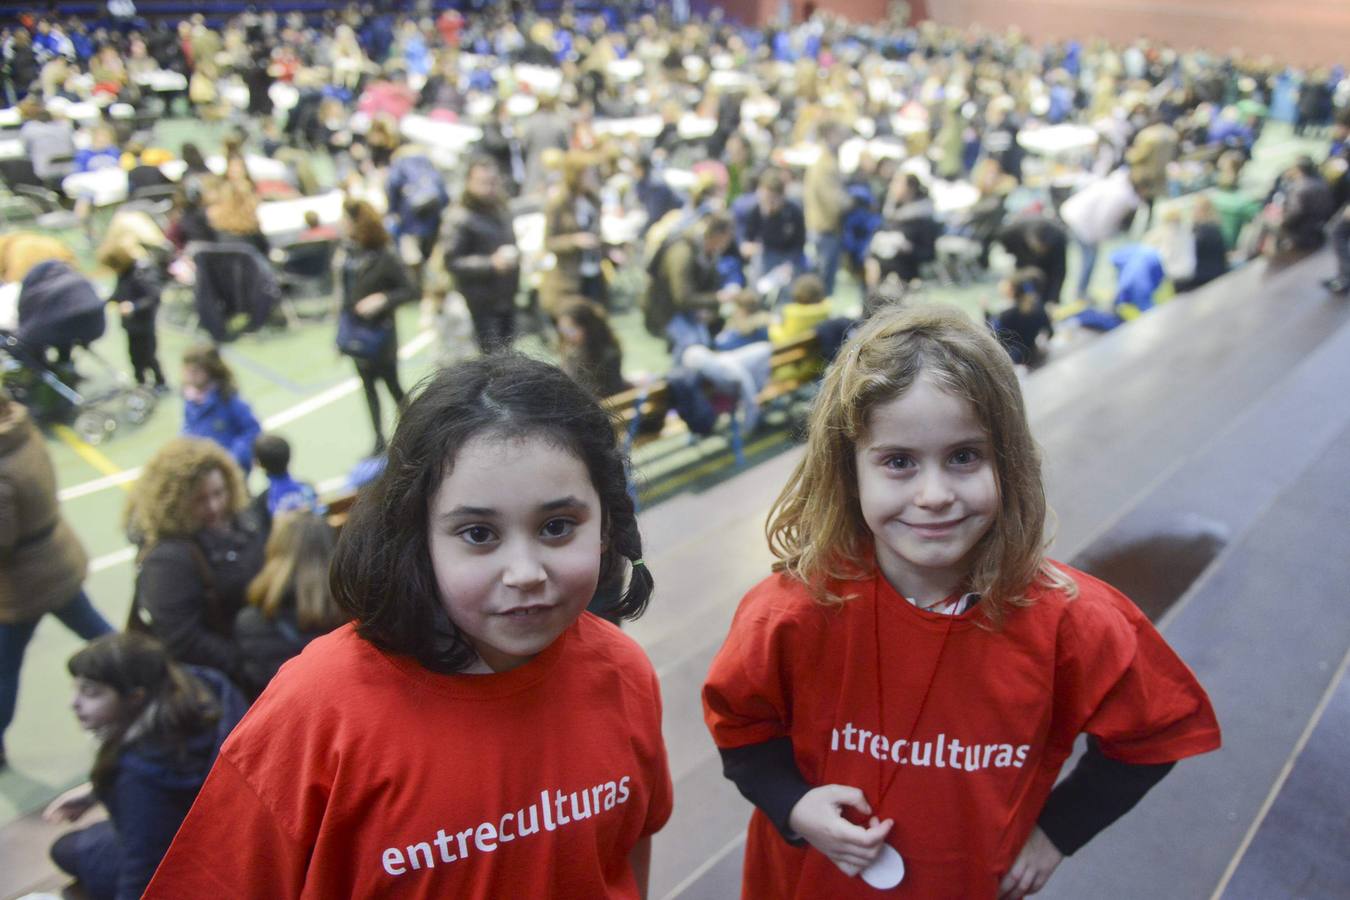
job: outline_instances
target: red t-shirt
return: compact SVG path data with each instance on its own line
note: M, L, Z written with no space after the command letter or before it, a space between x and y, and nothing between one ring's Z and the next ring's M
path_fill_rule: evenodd
M1132 602L1103 582L1061 565L1080 587L1076 600L1046 589L1033 592L1035 604L1011 612L1001 632L990 630L978 605L958 617L920 611L898 595L881 575L847 586L861 595L836 608L815 603L800 583L783 575L767 578L745 596L704 688L705 719L719 748L734 748L790 736L802 775L812 785L841 784L861 788L877 817L896 819L888 840L906 861L906 879L888 895L898 898L991 898L1032 829L1079 732L1096 735L1104 755L1127 763L1161 763L1216 749L1221 736L1207 696L1190 671ZM821 852L787 844L758 809L751 820L746 852L744 898L876 898L876 890L841 873Z
M513 671L492 675L437 675L408 658L382 653L347 626L314 642L280 672L229 739L145 895L150 898L411 897L502 898L511 897L636 898L638 889L627 857L638 842L663 827L672 809L672 788L662 734L658 679L642 650L615 627L587 613L538 657Z

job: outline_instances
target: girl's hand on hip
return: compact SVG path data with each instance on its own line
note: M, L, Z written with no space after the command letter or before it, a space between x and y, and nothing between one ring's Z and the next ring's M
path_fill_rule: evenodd
M844 785L826 785L808 791L794 807L789 816L789 827L827 857L847 876L855 876L875 860L893 824L893 820L880 821L873 815L866 828L850 823L843 815L843 807L850 807L869 817L872 811L861 789Z
M1001 882L999 900L1017 900L1035 893L1043 888L1064 857L1040 828L1036 827L1021 850L1016 860Z

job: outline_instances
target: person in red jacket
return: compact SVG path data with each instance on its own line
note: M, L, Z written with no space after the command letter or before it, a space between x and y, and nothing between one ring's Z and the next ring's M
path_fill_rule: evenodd
M1046 509L1040 467L1011 361L992 335L953 309L922 307L876 314L835 358L813 412L806 451L770 514L768 533L777 571L745 596L703 689L705 716L729 777L756 806L746 843L744 898L873 897L878 887L898 898L1020 898L1041 889L1061 861L1134 805L1179 759L1219 747L1219 729L1205 691L1139 610L1111 586L1044 557ZM1080 732L1089 735L1088 750L1067 780L1054 783Z
M641 615L652 590L622 458L606 413L586 392L553 366L514 355L494 355L446 369L430 381L401 417L383 474L359 498L341 535L330 572L334 597L354 622L309 643L299 657L285 664L226 743L194 806L147 891L149 898L514 897L645 898L651 838L671 814L672 786L662 735L658 677L637 643L587 608L597 596L612 599L602 612L619 620Z

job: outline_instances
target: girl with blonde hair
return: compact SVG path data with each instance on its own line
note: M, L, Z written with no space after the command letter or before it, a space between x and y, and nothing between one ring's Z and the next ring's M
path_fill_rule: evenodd
M235 631L244 657L243 665L250 687L260 693L284 662L299 654L309 642L339 626L347 618L336 605L329 586L329 567L336 544L336 534L323 516L308 510L298 510L277 516L266 545L263 567L247 588L247 603L236 619Z
M730 779L756 806L746 847L744 897L868 897L901 884L910 897L1020 898L1042 888L1060 861L1133 806L1179 759L1218 747L1219 729L1204 690L1135 605L1107 584L1046 558L1046 509L1040 465L1011 361L990 333L953 309L924 307L878 312L843 349L826 376L811 417L806 452L770 513L768 536L777 570L745 597L704 687L705 716ZM1090 735L1088 752L1069 778L1053 787L1080 731Z

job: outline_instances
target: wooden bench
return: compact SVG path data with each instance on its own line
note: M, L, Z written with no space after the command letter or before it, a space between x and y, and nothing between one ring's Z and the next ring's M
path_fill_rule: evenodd
M688 427L679 417L670 417L671 401L666 380L660 379L641 387L636 387L604 399L601 404L613 415L616 436L628 456L637 448L660 439L688 434ZM775 347L770 358L770 380L756 397L761 406L791 395L814 381L818 373L810 363L820 360L818 337L812 331L790 342ZM327 519L334 528L340 529L345 522L356 499L356 492L331 497L327 502ZM736 465L746 465L743 436L737 411L733 408L729 413L729 437ZM658 423L660 427L645 431L642 423Z
M667 382L662 379L608 397L602 402L615 418L616 435L629 456L637 448L660 439L687 433L688 429L683 420L670 421L671 400ZM770 358L770 380L758 394L757 401L764 405L794 393L815 379L817 372L809 363L819 359L819 343L815 332L810 332L792 341L775 347ZM743 440L739 418L733 408L730 413L729 429L733 453L739 466L745 464ZM645 424L656 422L660 427L648 429Z

